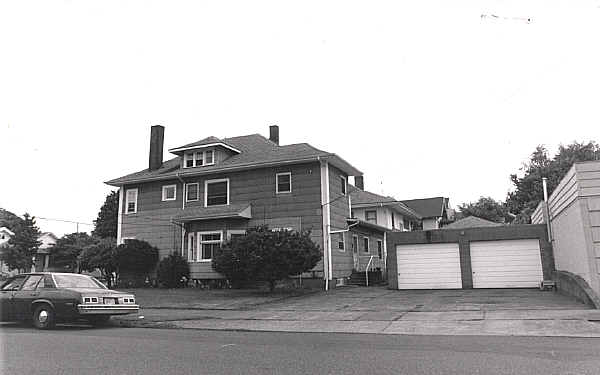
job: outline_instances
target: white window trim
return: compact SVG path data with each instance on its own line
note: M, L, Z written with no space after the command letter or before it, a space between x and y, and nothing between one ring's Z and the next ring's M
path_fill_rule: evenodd
M226 206L230 204L230 182L229 178L226 178L222 179L205 180L204 191L204 207ZM220 182L227 182L227 203L225 204L208 206L207 204L208 190L208 185L211 183L218 183Z
M369 237L363 236L363 246L364 248L365 240L366 238L367 242L367 247L364 249L363 250L363 252L368 253L370 253L370 241Z
M346 196L347 194L347 181L346 177L340 175L340 177L343 181L343 187L344 187L342 191L342 195Z
M196 244L197 242L196 237L196 233L194 232L190 232L192 233L188 233L187 254L187 261L189 262L193 262L195 261L194 257L196 249L192 246L192 240L193 238Z
M339 252L346 252L346 244L345 239L344 232L340 232L338 233L341 237L342 241L341 241L343 244L343 249L340 249L339 246L339 240L340 239L336 240L336 247Z
M227 240L230 241L232 236L233 235L237 235L241 234L242 235L246 235L247 231L245 230L228 230L227 233Z
M197 183L186 183L185 186L185 194L186 202L198 201L199 199L199 183L195 182ZM188 186L190 186L191 185L196 185L197 187L197 195L196 199L188 199Z
M215 163L215 150L206 150L202 151L199 151L184 153L183 160L183 168L192 168L206 166L214 165ZM212 161L211 163L207 163L205 162L206 158L206 153L211 151L212 155ZM201 153L202 155L202 159L203 163L200 165L196 165L196 159L197 161L196 155L198 154ZM192 162L192 166L188 167L187 165L187 161L191 156Z
M223 231L202 231L200 232L196 232L197 234L197 238L196 242L198 259L195 259L195 262L202 263L212 262L212 258L210 259L201 259L202 253L202 247L201 247L203 243L219 243L221 246L223 242ZM219 240L221 241L202 241L202 235L207 235L209 234L219 234L221 239Z
M162 186L162 201L174 201L176 200L177 192L177 185L175 184L171 184L173 185L166 185ZM174 190L174 194L173 198L167 198L166 194L166 190L169 188L173 188Z
M132 214L137 213L138 203L137 205L138 197L138 189L136 188L134 189L127 189L125 193L125 198L126 196L125 203L125 214ZM135 191L134 211L130 212L128 208L130 203L129 194L130 191Z
M281 173L276 173L276 194L288 194L292 193L292 173L290 172L283 172ZM289 176L289 180L290 190L288 191L279 191L279 185L278 181L280 176L284 176L282 175L287 175Z

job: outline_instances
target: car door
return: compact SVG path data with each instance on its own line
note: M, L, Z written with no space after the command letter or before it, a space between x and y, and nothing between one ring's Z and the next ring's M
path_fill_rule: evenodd
M31 311L31 304L39 295L39 290L36 289L39 282L43 279L43 275L30 275L24 282L20 289L13 292L11 308L13 309L11 315L16 319L25 319L30 317Z
M2 286L0 290L0 321L9 321L13 319L12 313L13 295L15 291L19 289L27 277L29 275L18 275L14 277L7 280Z

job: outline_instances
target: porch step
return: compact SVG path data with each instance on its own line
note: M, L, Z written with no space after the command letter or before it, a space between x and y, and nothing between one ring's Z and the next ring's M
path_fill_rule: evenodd
M366 286L366 276L365 272L356 272L356 271L351 274L348 285ZM380 271L369 271L369 286L377 285L382 282L382 275Z

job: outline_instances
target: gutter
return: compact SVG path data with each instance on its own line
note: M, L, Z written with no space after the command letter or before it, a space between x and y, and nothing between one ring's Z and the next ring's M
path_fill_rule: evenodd
M245 164L234 166L208 170L204 171L200 170L191 171L187 173L178 172L174 175L149 176L151 177L119 181L121 178L105 181L105 184L117 187L127 184L132 184L144 182L166 180L174 178L180 178L177 176L194 176L205 175L229 172L281 165L297 164L307 162L319 162L323 160L328 161L326 160L332 157L336 157L346 164L350 168L355 170L352 172L358 172L358 175L362 174L360 171L335 154L328 153L320 156L290 160L276 161L259 163Z

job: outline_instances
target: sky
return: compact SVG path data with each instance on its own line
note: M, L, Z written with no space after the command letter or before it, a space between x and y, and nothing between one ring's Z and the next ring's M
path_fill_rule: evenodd
M21 215L26 212L36 216L41 230L61 235L77 231L76 224L47 220L56 219L82 222L78 230L88 230L111 187L103 182L148 167L150 125L165 125L165 159L171 156L166 150L213 135L219 138L257 133L268 137L268 125L279 124L281 144L306 143L339 155L364 173L365 189L401 199L446 196L453 207L486 196L503 201L511 187L509 175L517 172L538 144L545 144L552 154L560 144L599 139L600 65L600 0L491 1L487 0L325 1L61 1L1 1L0 5L0 207Z

